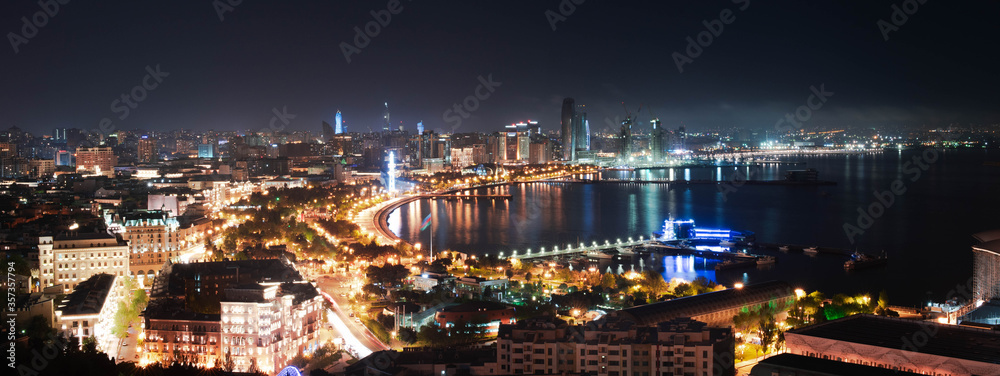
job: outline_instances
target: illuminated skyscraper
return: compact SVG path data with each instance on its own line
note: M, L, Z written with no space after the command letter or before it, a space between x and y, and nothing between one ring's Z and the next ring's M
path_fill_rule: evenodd
M384 123L383 127L383 131L389 131L391 127L390 116L390 115L387 102L385 102Z
M575 160L580 158L580 151L589 151L590 149L589 123L587 117L586 109L585 105L576 105L572 125L573 129L574 157Z
M418 135L423 133L424 131L424 126L421 120L417 124L417 133Z
M341 134L345 132L343 132L342 121L342 115L340 110L338 110L336 114L335 121L335 134Z

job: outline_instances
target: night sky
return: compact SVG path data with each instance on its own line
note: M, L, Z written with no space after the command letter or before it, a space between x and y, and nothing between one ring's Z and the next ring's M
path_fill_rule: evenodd
M351 131L380 130L383 102L388 101L394 125L402 122L411 133L420 119L427 129L459 132L500 130L503 125L530 119L539 120L544 130L557 129L562 99L568 96L587 106L592 130L599 131L625 112L622 101L633 111L642 103L671 128L683 123L690 130L736 127L773 128L778 118L804 104L814 84L834 93L808 123L815 126L932 126L994 123L997 119L997 58L999 2L927 0L885 40L877 24L880 19L890 22L895 1L609 1L587 0L552 27L545 13L559 14L559 1L401 1L399 13L348 63L341 50L340 42L353 43L356 28L374 20L370 12L387 10L387 1L279 1L245 0L220 16L210 0L68 2L15 53L10 41L22 28L21 16L30 17L42 9L36 0L4 0L0 6L0 27L6 36L1 54L0 129L15 125L38 134L49 134L54 127L96 128L101 118L113 118L115 129L171 130L176 128L230 130L267 128L275 107L296 115L287 128L320 131L320 120L331 121L339 108ZM685 52L686 39L706 30L702 22L716 20L723 10L731 10L735 19L680 73L671 55ZM148 65L169 73L123 120L111 108L112 102L142 82ZM479 76L502 83L459 125L444 119L444 112L476 92ZM644 107L640 121L651 117Z

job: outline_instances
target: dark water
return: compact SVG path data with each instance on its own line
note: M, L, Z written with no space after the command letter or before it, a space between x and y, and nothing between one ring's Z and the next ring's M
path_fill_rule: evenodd
M827 293L887 290L893 304L917 305L930 298L939 300L958 284L965 284L971 274L971 234L1000 227L1000 167L984 165L988 161L1000 161L1000 153L977 150L942 150L934 152L916 150L863 155L840 155L793 157L805 165L774 165L757 168L740 168L753 179L781 179L787 169L816 168L822 180L836 181L836 186L777 186L743 185L724 195L716 185L529 183L488 190L513 194L513 200L430 200L407 204L389 216L390 229L407 241L428 244L429 231L419 232L420 221L430 212L434 222L434 247L480 254L504 252L572 243L646 237L661 229L667 216L694 219L699 227L729 228L756 232L758 242L816 245L874 252L886 251L891 260L885 268L847 273L842 269L846 256L822 255L813 258L800 253L758 252L778 256L778 264L768 269L740 269L716 272L704 259L669 258L644 262L662 269L666 278L704 276L725 284L781 279L807 289L819 289ZM907 191L893 197L891 205L852 241L844 231L844 224L858 225L858 209L879 202L873 193L890 191L895 180ZM732 179L736 168L675 169L673 179ZM605 173L605 177L669 178L671 170L644 170ZM925 170L912 160L921 157Z

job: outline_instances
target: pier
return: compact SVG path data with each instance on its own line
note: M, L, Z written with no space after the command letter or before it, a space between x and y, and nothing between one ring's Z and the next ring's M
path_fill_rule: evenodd
M502 259L516 259L525 260L550 257L571 255L584 254L591 252L595 252L607 249L613 249L623 247L628 247L652 243L651 239L645 239L641 236L636 240L630 237L625 241L618 239L613 244L607 239L602 245L595 241L588 245L581 243L577 244L575 248L572 243L563 248L556 246L549 250L544 247L534 251L530 248L521 252L514 250L509 254L502 252L498 255Z
M543 180L543 182L582 183L590 184L595 183L643 184L667 184L684 185L707 184L733 184L734 180L680 180L658 179L633 179L606 178L602 179L557 179ZM782 180L742 180L737 183L749 185L778 185L801 186L821 186L836 185L836 182L830 181L804 181Z
M423 194L419 196L422 198L480 198L503 199L511 199L513 195L509 194L464 194L457 193L453 194Z

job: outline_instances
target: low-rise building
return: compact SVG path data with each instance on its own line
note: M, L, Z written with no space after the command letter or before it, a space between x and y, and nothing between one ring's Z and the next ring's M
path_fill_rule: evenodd
M756 310L766 306L777 310L777 320L784 320L787 308L795 301L795 290L785 282L777 281L753 284L740 288L729 289L680 298L628 308L620 311L622 315L641 325L654 325L658 323L678 318L686 317L715 326L730 326L734 316L744 309Z
M65 288L64 292L70 292L80 283L88 279L95 274L105 273L117 276L124 276L129 274L129 252L127 242L107 233L98 233L82 234L72 233L54 237L50 236L39 236L39 273L41 285L46 286L62 284Z
M72 293L64 300L55 313L56 328L64 337L77 337L81 345L85 338L98 335L97 328L103 326L99 321L104 320L113 320L110 311L116 308L111 304L106 304L114 286L117 275L98 273L75 285Z
M469 330L488 336L495 336L501 324L512 324L516 322L514 308L501 303L476 301L461 304L445 308L435 314L435 322L442 328L450 328L465 324L469 325Z
M861 314L787 331L784 336L788 353L893 370L932 375L1000 375L1000 332L927 322Z
M184 360L210 367L231 358L237 371L245 372L254 367L270 375L287 365L289 360L299 354L309 354L321 345L318 336L322 307L322 298L312 284L304 280L287 261L271 259L183 264L167 264L153 286L152 300L144 313L146 332L142 363Z

